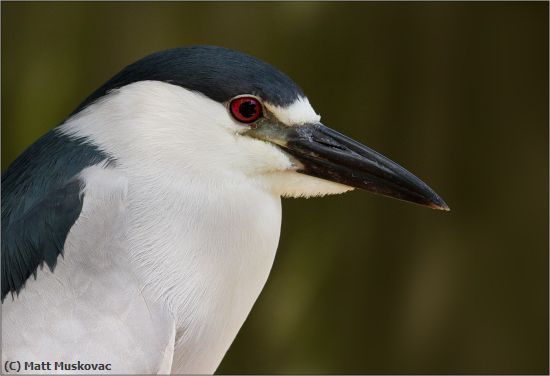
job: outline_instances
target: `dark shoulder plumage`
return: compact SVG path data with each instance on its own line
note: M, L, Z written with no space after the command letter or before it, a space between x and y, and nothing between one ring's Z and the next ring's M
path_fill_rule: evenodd
M1 265L2 301L9 292L18 293L24 285L25 281L45 262L53 270L58 256L62 251L67 234L79 215L82 207L81 184L77 175L85 168L110 158L95 147L80 139L75 139L61 134L56 130L52 130L35 142L10 165L1 178L1 192L2 196L1 207L2 230L1 247Z
M150 80L161 81L181 86L189 90L198 91L219 102L224 102L237 95L244 94L254 94L275 105L283 106L291 103L303 94L302 90L287 76L269 64L244 53L225 48L212 46L191 46L171 49L151 54L126 67L93 93L81 103L73 113L75 114L111 90L139 81Z

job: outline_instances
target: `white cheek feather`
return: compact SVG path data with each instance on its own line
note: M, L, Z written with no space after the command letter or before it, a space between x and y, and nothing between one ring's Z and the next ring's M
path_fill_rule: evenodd
M219 172L228 171L228 166L240 157L235 141L236 132L234 122L230 119L224 106L199 93L190 91L174 85L156 81L141 81L117 89L92 104L59 127L59 131L71 136L88 138L101 149L114 157L120 166L136 167L156 174L164 172L179 175L191 172L193 176L215 171Z
M57 129L68 136L89 138L97 147L116 158L118 168L130 170L141 175L173 182L194 180L206 182L223 181L258 183L268 192L287 197L307 197L341 193L352 188L342 185L296 173L294 166L287 154L273 144L240 135L244 126L233 119L224 105L208 98L200 93L190 91L178 86L156 81L140 81L113 91L68 120ZM306 98L300 98L287 107L278 107L265 103L266 108L285 123L295 125L320 121L318 117Z
M229 114L225 106L199 93L190 91L178 86L156 81L143 81L128 85L113 91L71 118L57 129L64 134L75 137L86 137L102 150L114 157L121 168L138 168L145 174L157 175L163 173L175 177L214 179L216 175L227 178L228 174L237 179L267 171L284 170L292 167L288 157L274 145L239 135L246 127L235 121Z
M308 99L304 97L300 97L290 105L284 107L272 105L268 103L264 103L265 107L276 116L279 121L289 126L299 125L309 123L315 123L320 121L320 115L317 114L310 104Z

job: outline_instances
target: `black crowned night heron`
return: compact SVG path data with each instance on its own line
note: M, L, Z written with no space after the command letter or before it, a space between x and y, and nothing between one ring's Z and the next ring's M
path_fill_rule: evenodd
M445 202L421 180L379 153L323 125L303 92L291 79L272 66L240 52L217 47L200 46L174 49L152 54L127 67L88 97L62 124L44 135L15 160L2 177L2 367L21 367L21 371L90 371L122 373L214 373L248 314L268 277L278 245L281 220L281 196L306 197L340 193L356 188L447 211Z

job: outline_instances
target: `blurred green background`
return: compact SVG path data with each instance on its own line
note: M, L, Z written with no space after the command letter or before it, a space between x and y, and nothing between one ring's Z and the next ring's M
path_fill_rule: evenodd
M278 254L267 285L219 369L221 373L548 373L548 138L548 3L493 2L489 3L326 3L144 3L2 3L2 169L6 168L20 152L50 128L61 122L87 95L124 66L153 51L190 44L214 44L242 50L274 64L299 82L325 123L361 141L396 160L430 184L452 207L451 213L438 212L361 192L319 199L284 201L282 234Z

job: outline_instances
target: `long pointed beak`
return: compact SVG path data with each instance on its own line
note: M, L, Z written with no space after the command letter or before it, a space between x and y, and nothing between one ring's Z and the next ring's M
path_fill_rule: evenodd
M446 211L450 210L447 204L428 185L401 166L366 146L354 140L319 123L289 127L261 127L254 131L252 136L276 143L285 151L299 161L298 172L358 188L381 195L426 206L435 209Z

